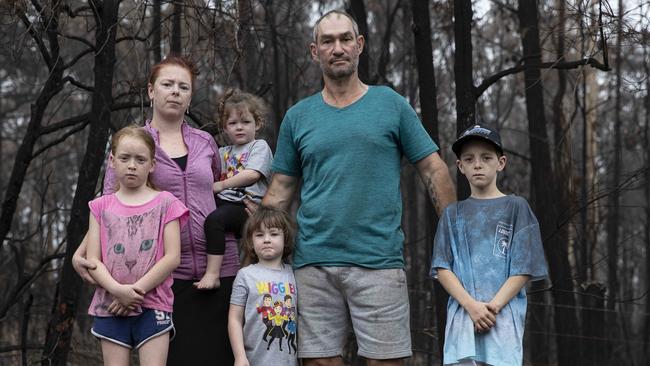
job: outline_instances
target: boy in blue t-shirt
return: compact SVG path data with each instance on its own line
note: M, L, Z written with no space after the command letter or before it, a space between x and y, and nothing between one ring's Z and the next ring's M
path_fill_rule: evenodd
M524 287L528 281L540 280L547 277L547 270L538 223L526 200L514 195L505 195L496 187L497 174L504 169L507 161L498 133L490 127L475 125L463 132L451 147L458 158L457 162L458 170L468 179L472 193L468 199L449 205L440 218L434 243L431 276L437 278L450 295L446 327L443 365L523 365L523 349L522 344L527 303Z

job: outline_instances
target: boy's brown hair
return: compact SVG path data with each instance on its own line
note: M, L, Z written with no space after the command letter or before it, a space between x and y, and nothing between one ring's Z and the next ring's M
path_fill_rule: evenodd
M284 235L284 245L282 258L285 259L291 255L293 251L296 230L295 225L286 211L273 207L260 205L253 215L248 218L242 230L242 242L247 254L248 258L251 258L253 263L260 261L254 250L253 241L253 236L255 232L261 229L262 225L268 228L276 228L281 230Z

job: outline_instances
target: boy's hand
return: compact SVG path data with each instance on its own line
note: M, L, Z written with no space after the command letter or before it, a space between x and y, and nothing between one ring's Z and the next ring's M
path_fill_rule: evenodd
M500 311L503 307L503 305L502 304L498 304L494 299L487 303L487 305L488 309L496 316Z
M473 301L467 306L466 310L470 316L475 326L475 331L482 332L487 331L495 325L496 321L496 317L494 313L490 310L487 303L477 301Z
M136 286L131 284L120 284L113 290L112 294L121 305L128 308L132 308L142 303L145 294L143 290Z

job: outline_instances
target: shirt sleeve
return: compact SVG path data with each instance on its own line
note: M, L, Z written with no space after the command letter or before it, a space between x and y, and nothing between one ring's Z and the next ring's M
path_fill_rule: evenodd
M189 211L187 207L177 198L168 192L164 193L168 195L169 204L168 204L164 220L164 225L174 220L179 219L179 223L181 228L185 226L188 220L189 216Z
M402 152L411 164L415 163L435 152L439 150L438 146L434 142L429 135L422 124L416 113L404 98L398 95L400 111L399 139Z
M101 224L101 213L103 210L103 206L102 201L100 196L99 198L89 201L88 204L90 210L90 214L94 216L97 222Z
M269 181L271 174L271 165L273 161L273 156L270 148L268 144L265 140L256 140L253 144L251 148L250 155L246 163L245 169L249 169L257 171L263 175Z
M544 254L540 230L538 222L534 214L528 204L522 199L519 205L514 234L511 245L509 269L509 276L520 275L527 275L531 276L531 281L542 280L548 277L548 273L547 266Z
M240 270L237 274L233 284L232 290L230 298L230 303L236 305L245 307L247 302L248 296L248 287L246 286L246 282L244 278L245 276L245 271Z
M451 248L451 236L452 232L451 227L452 223L451 222L449 213L450 207L447 207L444 211L438 222L438 226L434 240L432 260L430 273L430 277L437 278L438 274L438 268L444 268L442 269L452 270L453 260L453 256Z
M302 176L300 159L294 138L292 128L293 123L290 110L285 116L280 127L280 130L277 143L275 159L273 160L272 169L275 172L291 176Z
M220 151L218 146L212 136L209 140L209 145L213 152L211 162L211 168L213 173L213 177L215 182L220 180L222 165L222 161Z

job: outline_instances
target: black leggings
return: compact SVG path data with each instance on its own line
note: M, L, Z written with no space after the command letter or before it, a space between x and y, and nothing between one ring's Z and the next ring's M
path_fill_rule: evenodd
M204 228L206 239L207 254L212 255L223 255L225 251L225 233L230 232L234 233L236 237L241 237L241 232L244 224L248 217L245 210L245 206L243 202L231 202L217 198L217 209L208 215L204 224Z
M220 288L213 290L198 290L193 286L194 280L184 280L174 279L172 290L174 294L173 319L176 332L175 338L171 340L167 362L167 366L198 365L233 365L234 359L227 331L227 323L230 298L234 277L222 277Z

